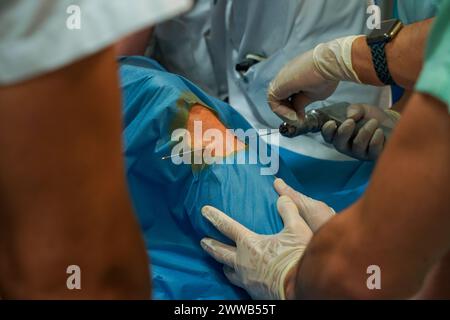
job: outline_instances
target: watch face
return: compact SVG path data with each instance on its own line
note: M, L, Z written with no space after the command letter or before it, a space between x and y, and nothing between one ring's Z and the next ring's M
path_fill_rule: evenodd
M373 43L382 42L389 42L400 30L402 26L402 24L399 20L393 19L391 20L383 21L381 24L381 28L379 29L374 29L370 35L367 40L369 44Z

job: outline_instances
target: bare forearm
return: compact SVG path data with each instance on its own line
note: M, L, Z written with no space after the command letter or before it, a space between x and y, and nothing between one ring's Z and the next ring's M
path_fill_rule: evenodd
M0 294L6 298L147 298L150 294L147 257L127 192L121 148L121 126L120 99L114 50L111 48L64 69L24 83L0 89L0 193ZM69 290L66 285L68 265L78 265L81 269L81 290Z
M426 42L430 28L434 19L429 19L411 25L405 26L395 39L386 45L386 55L390 72L396 83L405 88L412 90L423 66ZM383 85L378 78L372 61L372 57L370 49L366 42L366 37L361 37L356 40L352 47L352 64L359 78L363 83L378 86Z
M449 117L445 106L433 98L416 94L411 100L397 129L384 154L380 159L370 185L364 196L356 205L345 211L325 225L313 239L300 263L297 275L296 297L347 298L410 298L419 291L430 269L443 258L450 248L450 236L448 232L450 225L450 217L448 213L449 202L446 189L449 178L448 165L450 158L448 143L450 136ZM368 290L366 283L368 276L365 271L371 264L381 267L382 290Z
M359 212L357 208L358 204L329 221L314 237L308 247L297 268L296 273L293 279L296 279L294 289L287 293L287 296L292 299L356 299L373 298L366 285L367 276L366 271L368 266L372 264L368 255L358 255L362 249L356 245L357 224L354 216ZM364 252L370 252L374 248L364 247Z

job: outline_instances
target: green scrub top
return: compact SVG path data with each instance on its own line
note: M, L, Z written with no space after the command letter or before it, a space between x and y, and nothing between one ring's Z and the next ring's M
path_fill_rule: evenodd
M426 54L424 67L422 72L416 85L416 90L423 93L426 93L440 100L446 104L450 113L450 0L443 0L437 17L429 37Z

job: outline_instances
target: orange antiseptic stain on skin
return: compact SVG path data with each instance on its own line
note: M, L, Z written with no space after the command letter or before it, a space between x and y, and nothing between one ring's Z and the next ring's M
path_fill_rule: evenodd
M191 136L191 146L205 148L213 150L212 155L219 157L225 157L235 152L240 151L245 149L246 145L229 132L225 126L211 110L199 104L194 104L190 110L187 123L187 129ZM204 140L204 133L209 129L219 130L221 132L223 139L215 141ZM202 133L201 137L196 137L194 133L194 121L201 121L202 125ZM228 141L232 142L234 143L229 143Z

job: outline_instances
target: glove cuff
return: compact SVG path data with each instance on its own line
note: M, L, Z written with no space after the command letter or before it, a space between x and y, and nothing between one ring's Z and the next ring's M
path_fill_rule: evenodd
M358 38L364 35L357 35L355 36L350 36L337 39L326 43L320 44L313 50L313 57L316 67L324 78L328 80L339 81L349 81L358 83L362 83L355 71L352 64L352 46L354 41Z
M285 285L285 281L288 274L299 262L304 252L305 248L304 247L296 250L296 252L290 252L286 255L286 259L281 263L279 263L277 267L282 271L279 277L279 281L277 291L277 295L276 299L282 300L286 300Z

